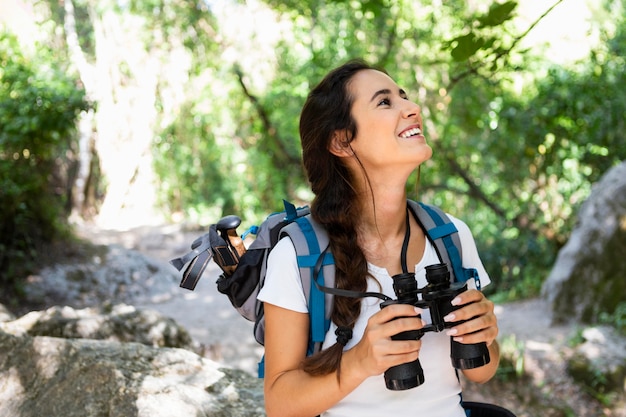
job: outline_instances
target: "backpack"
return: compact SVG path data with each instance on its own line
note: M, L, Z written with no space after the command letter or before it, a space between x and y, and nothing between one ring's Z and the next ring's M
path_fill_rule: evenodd
M308 206L297 208L292 204L284 200L285 211L271 214L258 226L253 226L242 235L241 240L251 233L257 237L242 254L231 241L233 231L241 221L235 216L227 216L209 227L209 232L194 241L191 246L192 251L169 262L180 271L187 264L180 286L192 291L212 258L224 272L216 282L218 291L228 296L233 307L246 319L255 322L254 335L257 343L264 344L265 323L263 311L263 303L257 300L257 294L264 284L268 255L279 240L286 237L290 238L295 247L302 285L309 306L310 330L307 356L319 351L329 328L333 296L363 297L371 294L334 288L334 261L329 249L329 239L325 229L313 219ZM477 270L462 267L462 251L458 231L447 215L437 207L408 200L408 205L429 240L434 246L441 262L451 266L451 280L464 282L471 278L475 280L477 288L480 289ZM259 364L259 377L263 377L263 358Z

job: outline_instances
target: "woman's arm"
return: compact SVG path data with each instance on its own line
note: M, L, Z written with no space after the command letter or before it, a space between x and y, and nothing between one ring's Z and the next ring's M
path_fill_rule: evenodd
M265 403L267 415L271 417L284 416L316 416L332 407L362 383L368 377L381 374L391 366L412 361L417 359L421 341L391 341L390 337L400 332L421 328L423 324L417 315L420 311L409 305L395 305L385 308L370 318L364 335L357 345L343 353L341 361L341 374L339 379L336 372L327 375L313 376L301 370L301 364L306 355L309 327L309 314L296 312L264 303L266 327L265 340ZM392 320L398 317L404 317L397 320Z
M490 380L495 374L499 365L500 356L499 347L497 341L493 341L493 343L488 346L490 357L490 362L487 364L481 367L473 369L468 369L462 371L465 377L474 382L480 383L484 383Z
M345 353L342 359L341 387L338 382L336 373L312 377L301 369L301 363L306 355L309 327L309 315L288 310L266 303L264 307L266 324L265 343L265 403L267 416L317 416L338 402L363 381L367 375L360 374L358 366L351 363L351 354Z

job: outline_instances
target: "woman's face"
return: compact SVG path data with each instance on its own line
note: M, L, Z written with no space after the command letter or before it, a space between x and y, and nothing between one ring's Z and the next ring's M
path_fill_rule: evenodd
M360 162L369 173L373 169L391 170L390 172L402 172L401 168L407 168L408 173L412 172L417 166L431 157L433 151L426 142L424 135L420 107L416 104L408 100L406 93L387 75L375 70L361 70L353 76L348 88L354 99L351 112L357 126L357 134L350 145Z

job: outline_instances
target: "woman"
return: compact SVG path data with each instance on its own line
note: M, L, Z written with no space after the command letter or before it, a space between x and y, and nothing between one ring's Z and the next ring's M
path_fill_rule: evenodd
M270 254L265 285L258 298L264 303L266 325L265 342L265 402L268 416L440 416L444 417L465 416L460 403L460 384L455 370L450 363L450 337L463 343L487 342L492 360L482 367L462 371L469 380L480 382L488 381L497 370L499 354L495 340L498 330L492 303L476 288L463 292L451 302L460 308L444 319L450 322L466 321L440 333L426 333L420 340L394 341L390 336L423 327L426 312L408 304L396 304L380 309L380 299L335 297L331 325L320 353L306 358L309 320L294 249L289 239L282 239ZM351 61L332 71L311 92L301 112L300 127L304 166L315 197L311 205L312 216L328 230L336 268L336 286L360 292L376 291L395 298L391 276L402 272L400 256L405 236L409 236L406 264L410 272L415 272L420 287L425 284L424 267L440 261L413 215L407 218L406 183L410 175L433 154L422 132L421 110L387 74L359 61ZM390 367L413 361L418 357L424 370L425 382L417 388L394 392L385 388L383 374ZM462 239L464 267L477 268L482 286L490 282L479 257L471 233L465 224L453 218Z

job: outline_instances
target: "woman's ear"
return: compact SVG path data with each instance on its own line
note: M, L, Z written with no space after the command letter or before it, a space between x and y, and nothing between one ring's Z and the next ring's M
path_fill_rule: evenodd
M354 154L347 136L346 132L342 130L338 130L334 132L334 133L329 146L329 151L334 155L340 157L349 157Z

